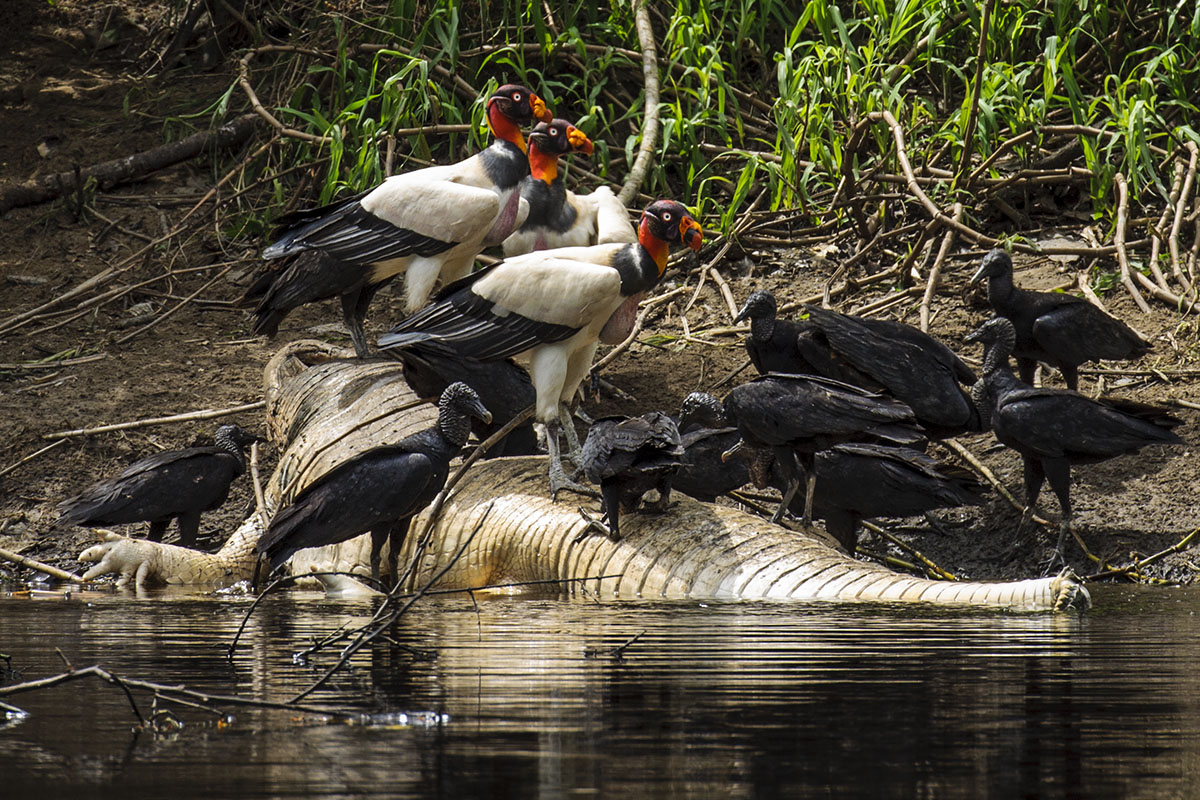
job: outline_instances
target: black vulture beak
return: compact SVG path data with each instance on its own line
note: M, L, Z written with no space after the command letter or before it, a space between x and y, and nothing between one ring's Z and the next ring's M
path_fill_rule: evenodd
M492 415L481 402L476 402L472 410L475 416L481 420L486 424L490 424L492 421Z
M980 266L969 281L970 285L975 285L981 282L984 278L985 271L988 265L985 263L980 265Z
M733 324L735 325L745 320L749 315L750 309L748 303L743 306L733 320Z
M745 448L745 444L744 440L739 439L739 441L732 447L722 453L721 458L722 463L726 463L730 458L735 456L742 452Z
M973 343L979 341L982 337L985 330L981 327L967 334L964 340L967 343Z

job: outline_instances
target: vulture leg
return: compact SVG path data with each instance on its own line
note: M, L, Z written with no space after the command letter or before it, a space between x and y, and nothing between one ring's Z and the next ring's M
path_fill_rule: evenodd
M779 507L771 518L770 522L778 524L781 520L785 511L790 505L799 487L799 474L797 458L795 452L787 449L786 453L778 453L778 461L783 471L786 482L786 487Z
M372 579L379 582L381 552L384 544L389 540L391 528L386 526L385 528L370 531L371 539L370 566Z
M368 358L369 351L363 325L366 309L369 305L373 295L373 291L366 287L359 287L341 295L341 300L344 322L351 338L358 358Z
M170 521L168 518L167 520L151 521L150 528L147 537L149 541L157 542L161 541L169 525ZM181 531L181 540L182 538L182 529Z
M390 579L394 585L399 579L398 566L398 559L399 553L410 530L412 517L397 522L390 527L386 539L388 545L387 568L386 574L390 576Z
M179 545L185 547L194 548L198 533L199 528L200 516L200 512L196 512L180 515L177 519L179 538Z
M578 438L571 412L566 403L559 403L559 418L563 433L566 439L568 450L566 458L576 464L580 464L582 460L581 451L581 445Z
M1062 365L1060 369L1068 388L1074 391L1078 391L1078 385L1079 377L1077 365Z
M1032 386L1034 385L1034 375L1036 370L1037 364L1036 360L1030 358L1017 356L1016 359L1018 369L1018 373L1021 381Z
M654 504L647 504L647 508L654 513L665 513L668 509L670 503L671 481L671 476L666 476L658 482L656 487L659 493L659 498Z
M1059 501L1061 509L1061 514L1058 537L1055 550L1055 554L1050 563L1052 567L1056 561L1065 563L1064 545L1067 534L1070 530L1073 513L1070 502L1070 462L1065 459L1048 459L1044 463L1046 477Z
M1026 495L1026 503L1018 529L1018 534L1028 524L1036 510L1036 503L1046 476L1041 460L1028 456L1023 457L1024 465L1024 479Z
M564 470L561 458L559 438L561 423L556 419L546 424L546 441L548 452L548 467L551 496L552 501L556 500L557 494L564 489L595 498L597 493L569 478Z

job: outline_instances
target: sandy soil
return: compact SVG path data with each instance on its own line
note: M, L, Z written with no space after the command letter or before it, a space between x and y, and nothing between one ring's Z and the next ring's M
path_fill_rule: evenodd
M74 557L92 540L89 531L55 527L57 502L144 454L208 440L219 421L165 425L76 438L13 467L54 440L55 432L195 410L229 407L261 399L261 368L277 346L291 339L317 336L348 345L335 302L292 313L274 343L248 336L248 314L230 306L257 267L255 251L263 242L227 240L211 222L198 234L153 247L110 287L127 286L174 271L171 276L86 309L68 301L0 339L0 511L0 546L69 569L80 568ZM0 181L11 182L132 153L162 142L166 116L198 111L228 85L224 74L174 75L160 81L142 77L138 20L119 26L111 47L96 37L97 13L83 4L18 0L0 14L0 110L6 135L0 138ZM14 210L0 217L0 319L34 309L143 248L186 212L220 174L202 158L130 185L88 196L89 212L66 200ZM1200 525L1196 447L1153 450L1076 470L1073 495L1079 529L1093 552L1117 563L1171 546ZM590 415L676 408L686 392L708 389L746 361L739 334L718 332L731 321L727 302L709 279L686 311L698 279L694 270L670 278L660 289L688 288L652 318L642 340L603 374L633 399L589 398L583 406ZM983 508L937 512L935 527L924 519L887 521L892 530L946 569L975 578L1016 578L1038 574L1052 547L1053 534L1046 530L1014 532L1020 514L994 493ZM756 288L771 288L784 302L819 292L845 254L790 251L742 253L719 266L738 304ZM1162 305L1143 316L1126 296L1115 290L1104 297L1107 307L1154 340L1154 351L1134 369L1194 369L1197 361L1197 325ZM962 252L947 264L931 331L977 362L978 353L961 345L963 336L989 314L964 287L980 253ZM1141 400L1200 399L1194 378L1151 378L1109 379L1106 390ZM253 503L249 481L241 479L226 507L203 518L200 545L215 549ZM1020 460L988 434L962 440L1019 496ZM1073 280L1082 262L1019 261L1018 283L1043 289ZM372 338L400 316L400 294L386 289L371 308L367 332ZM1157 563L1152 574L1174 580L1192 581L1199 558L1186 551ZM850 312L897 289L886 283L857 290L834 305ZM1200 442L1200 413L1179 409L1184 439ZM885 313L916 324L919 298L908 298ZM1072 545L1068 559L1082 575L1099 569ZM911 558L867 534L863 549ZM1058 506L1048 491L1040 504L1043 515L1057 520ZM244 426L263 431L259 413L233 418ZM116 343L152 318L159 322L133 339ZM0 577L29 574L0 563ZM1086 377L1084 389L1094 391L1095 377Z

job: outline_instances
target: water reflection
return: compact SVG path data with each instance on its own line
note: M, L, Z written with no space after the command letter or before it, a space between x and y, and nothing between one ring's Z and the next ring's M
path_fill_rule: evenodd
M1198 654L1194 615L1200 595L1190 590L1100 589L1095 610L1085 616L1028 616L793 604L589 603L525 599L441 599L418 606L392 631L395 643L377 643L309 701L352 706L370 715L347 725L293 712L238 709L231 725L198 710L175 709L187 726L168 736L132 733L134 720L122 692L96 683L79 683L8 699L32 716L0 732L0 763L12 796L41 795L49 784L72 797L115 797L132 791L176 797L507 796L559 797L568 794L718 797L838 795L901 796L1187 796L1196 782L1200 702L1192 666ZM73 665L102 664L116 673L212 691L282 699L306 687L329 666L334 653L293 664L293 653L342 626L359 624L373 608L296 595L270 600L253 616L232 663L223 656L249 601L187 597L145 602L119 598L50 603L0 600L0 649L29 680L63 670L56 646ZM436 652L429 661L396 644Z

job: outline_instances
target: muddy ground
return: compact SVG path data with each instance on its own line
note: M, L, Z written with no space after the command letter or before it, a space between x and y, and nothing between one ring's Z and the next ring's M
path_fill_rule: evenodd
M317 337L348 345L335 302L293 312L273 343L249 335L249 314L231 305L255 272L258 241L227 239L211 217L200 231L153 247L108 288L169 276L105 303L77 310L78 299L55 307L0 339L0 518L0 546L73 571L81 569L74 557L93 540L87 530L55 527L57 502L147 453L208 440L219 421L190 422L78 437L16 465L54 441L57 432L189 411L230 407L261 399L261 369L277 346L294 338ZM229 85L226 71L178 71L150 78L145 57L155 19L112 17L111 9L81 3L18 0L0 12L0 182L14 182L144 150L163 141L165 117L198 112ZM9 211L0 218L0 319L36 309L112 265L117 265L168 229L213 185L220 168L203 157L118 188ZM1078 527L1093 553L1117 564L1170 547L1200 525L1197 447L1151 450L1075 470L1074 490ZM675 408L688 391L707 390L745 362L740 333L719 332L731 322L727 301L709 279L684 314L699 279L695 268L671 275L660 291L683 285L687 289L651 319L641 341L603 373L607 380L634 399L589 398L583 406L591 415ZM1019 513L994 493L981 508L936 512L933 519L889 520L886 526L947 570L978 579L1030 577L1040 572L1054 541L1050 530L1015 532ZM1125 367L1163 374L1107 379L1106 391L1145 401L1200 400L1196 377L1170 375L1197 366L1197 325L1163 305L1144 316L1121 291L1105 294L1106 306L1154 341L1153 354ZM783 303L817 293L848 253L834 251L750 251L718 265L737 303L757 288L772 288ZM981 253L963 250L947 263L930 330L977 363L979 353L962 345L963 335L988 316L979 298L966 291L966 281ZM241 479L225 507L202 520L200 546L215 549L253 504L249 481ZM1020 496L1021 462L988 434L961 440ZM1047 288L1074 280L1081 261L1019 260L1017 281L1026 287ZM1200 553L1186 549L1149 569L1154 576L1190 582L1200 568ZM400 316L400 292L384 290L373 305L367 324L371 339ZM834 307L851 312L897 289L887 281L837 299ZM1200 412L1178 409L1184 439L1200 443ZM916 324L920 297L905 298L885 315ZM860 547L871 554L911 557L868 534ZM1072 544L1068 561L1083 575L1099 570ZM1063 216L1064 230L1025 231L1032 238L1069 233L1083 223ZM260 413L243 413L232 420L262 432ZM1044 516L1057 520L1058 506L1047 490L1040 507ZM895 253L857 275L892 266L903 254ZM0 578L32 575L0 562ZM116 341L151 321L153 326L123 344ZM1097 378L1086 376L1083 389L1094 392ZM1049 373L1047 385L1061 385L1058 374Z

